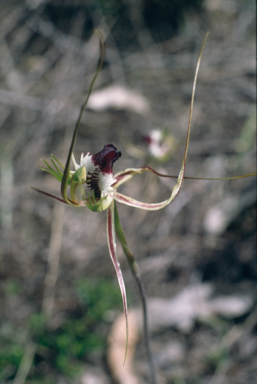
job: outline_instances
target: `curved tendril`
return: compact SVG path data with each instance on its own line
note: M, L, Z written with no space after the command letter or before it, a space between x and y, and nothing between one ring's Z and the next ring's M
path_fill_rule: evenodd
M102 34L99 30L95 30L94 33L98 35L100 44L100 59L98 64L93 78L90 84L89 89L84 102L80 110L80 112L76 123L75 126L71 143L65 167L61 184L61 193L64 200L69 204L70 204L70 202L67 196L66 192L68 184L70 169L70 163L75 142L79 126L81 121L82 115L92 91L95 81L102 67L103 62L104 58L105 49L104 42L104 38Z

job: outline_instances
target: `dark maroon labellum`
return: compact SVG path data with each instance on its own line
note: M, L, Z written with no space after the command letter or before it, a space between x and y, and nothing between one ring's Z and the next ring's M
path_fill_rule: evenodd
M95 166L99 166L101 172L105 173L110 174L113 172L113 164L117 159L121 157L121 152L116 150L118 149L117 148L111 144L109 144L104 146L103 150L96 154L92 155L92 160Z

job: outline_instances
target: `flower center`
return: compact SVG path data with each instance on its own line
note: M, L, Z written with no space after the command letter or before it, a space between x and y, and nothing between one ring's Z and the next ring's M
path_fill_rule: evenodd
M121 156L121 152L117 150L117 148L111 144L109 144L104 146L103 150L96 154L92 155L91 160L95 168L91 171L92 172L88 171L87 176L87 183L89 190L93 191L96 199L100 199L102 191L107 193L109 192L114 181L113 176L113 163Z

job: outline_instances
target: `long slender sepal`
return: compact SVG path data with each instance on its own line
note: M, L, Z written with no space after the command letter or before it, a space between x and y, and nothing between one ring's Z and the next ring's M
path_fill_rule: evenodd
M63 198L66 202L66 203L70 204L70 202L67 196L66 192L69 180L70 170L70 163L77 134L79 126L81 121L82 115L92 91L95 81L102 67L103 62L104 58L104 54L105 50L104 45L104 39L102 33L98 30L97 29L94 33L98 35L100 43L100 59L95 72L94 76L92 80L87 94L84 102L80 110L80 112L76 123L75 126L71 143L63 175L61 186L61 193Z
M116 179L116 182L111 186L117 189L119 186L125 183L130 180L133 176L140 174L144 172L150 172L158 176L159 177L172 178L177 179L177 176L172 176L160 173L156 171L152 168L149 166L144 166L146 167L136 168L129 168L114 175L114 179Z
M212 181L223 180L232 180L244 178L252 177L257 175L257 172L253 172L253 173L246 174L235 176L228 177L214 178L196 177L184 177L184 179L197 180L208 180Z
M114 206L114 202L113 200L110 206L107 211L107 238L110 255L116 272L119 285L122 297L123 304L125 316L126 326L126 345L125 350L124 365L126 359L128 347L128 313L127 304L126 291L124 282L121 269L120 270L120 265L117 257L116 248L115 231Z
M182 186L185 170L187 156L189 144L192 116L194 102L196 83L198 75L201 58L204 47L209 33L207 33L204 40L198 59L193 83L192 95L191 99L189 115L189 120L187 133L185 147L182 164L177 180L177 182L172 191L170 197L166 200L160 203L148 204L134 200L134 199L127 197L116 192L114 199L124 204L147 210L156 210L164 208L172 202L178 194ZM125 181L129 180L133 175L128 173L125 175L115 175L118 176L116 185L114 183L114 187L118 184L119 186L122 182L122 176ZM153 172L153 170L149 168L144 169Z
M192 116L194 102L196 83L198 75L202 53L209 33L207 33L204 40L198 59L196 67L194 79L193 84L192 94L190 106L188 127L185 146L184 154L181 168L178 176L176 185L175 185L169 198L163 202L151 204L147 204L133 199L123 195L116 192L114 197L116 201L118 201L124 204L143 209L148 210L158 210L163 208L170 204L175 198L178 194L182 186L185 170L187 156L189 144ZM114 187L118 184L119 186L122 182L122 176L125 181L129 179L134 175L126 174L128 175L118 175L117 181ZM153 172L151 168L144 169Z
M196 85L199 69L202 55L204 47L206 43L209 33L210 32L207 32L199 55L196 67L194 79L193 83L193 87L191 101L190 105L189 120L187 134L185 146L184 157L180 173L184 173L182 174L184 175L185 168L189 143L190 134L192 117L194 102Z
M172 194L170 198L164 201L156 203L147 203L136 200L132 198L119 193L116 191L114 195L114 199L118 202L122 203L123 204L144 210L153 211L159 210L165 207L177 196L178 192L177 185L173 188ZM256 173L253 173L249 174L233 177L217 178L202 178L188 177L184 177L184 179L203 180L213 180L211 181L220 180L232 180L240 178L244 178L254 176L256 175ZM159 176L163 176L161 175L159 174Z
M117 189L119 186L125 183L130 180L133 176L140 174L144 172L149 172L154 174L160 177L175 179L179 178L177 177L179 176L170 175L161 173L155 170L152 167L148 166L144 166L146 167L136 168L129 168L116 174L115 173L114 179L115 177L116 181L112 186ZM231 177L213 178L184 176L184 179L193 180L208 180L212 181L219 180L231 180L250 177L256 176L257 174L256 172L252 172L254 173L250 173Z
M65 204L67 204L66 201L59 197L44 191L37 188L31 186L31 188L37 192L39 192L39 193L51 198Z
M133 254L129 248L127 242L119 217L116 204L114 201L114 208L115 226L116 234L126 256L131 270L139 289L142 304L143 312L144 331L146 347L150 369L152 381L153 384L156 384L156 375L150 343L150 336L148 324L147 308L146 295L145 290L135 258Z

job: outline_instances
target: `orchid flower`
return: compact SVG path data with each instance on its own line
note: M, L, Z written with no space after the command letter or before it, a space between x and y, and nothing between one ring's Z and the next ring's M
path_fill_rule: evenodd
M143 304L146 342L149 343L144 289L139 274L135 259L128 246L124 232L120 222L116 202L137 208L150 211L163 209L173 201L179 193L185 178L198 179L196 178L185 177L185 171L189 141L192 115L196 84L202 52L208 35L207 33L197 63L193 85L193 89L189 114L189 120L184 153L178 177L165 175L157 172L150 167L134 168L129 168L116 174L113 173L113 164L121 157L121 153L114 145L110 144L105 145L101 151L92 155L88 152L85 156L82 152L79 163L77 163L73 154L73 150L82 113L87 103L95 80L100 70L103 59L103 41L100 36L101 50L101 59L91 84L85 101L81 109L74 131L65 167L62 165L56 157L52 155L51 165L45 160L43 160L47 168L40 167L42 170L50 173L61 183L61 197L56 196L44 191L34 188L37 191L62 203L76 207L83 208L88 208L92 211L96 212L107 211L107 238L110 256L116 272L122 297L126 323L126 349L124 362L125 362L128 343L128 314L126 293L125 286L116 251L116 235L121 244L135 278L139 287ZM135 200L118 192L118 188L124 183L129 181L134 175L143 173L144 172L150 172L155 174L160 177L170 177L178 179L175 186L174 186L170 196L164 201L155 203L148 203ZM248 174L225 179L253 176L255 173ZM150 348L148 344L147 348L149 361L151 361ZM70 165L72 161L75 170L70 170ZM150 364L152 371L152 377L154 377L153 369Z
M176 142L174 138L168 133L167 129L162 130L160 129L151 129L148 134L143 137L143 141L147 146L147 151L151 158L158 160L158 162L165 162L169 159L171 154L173 153L176 148Z

